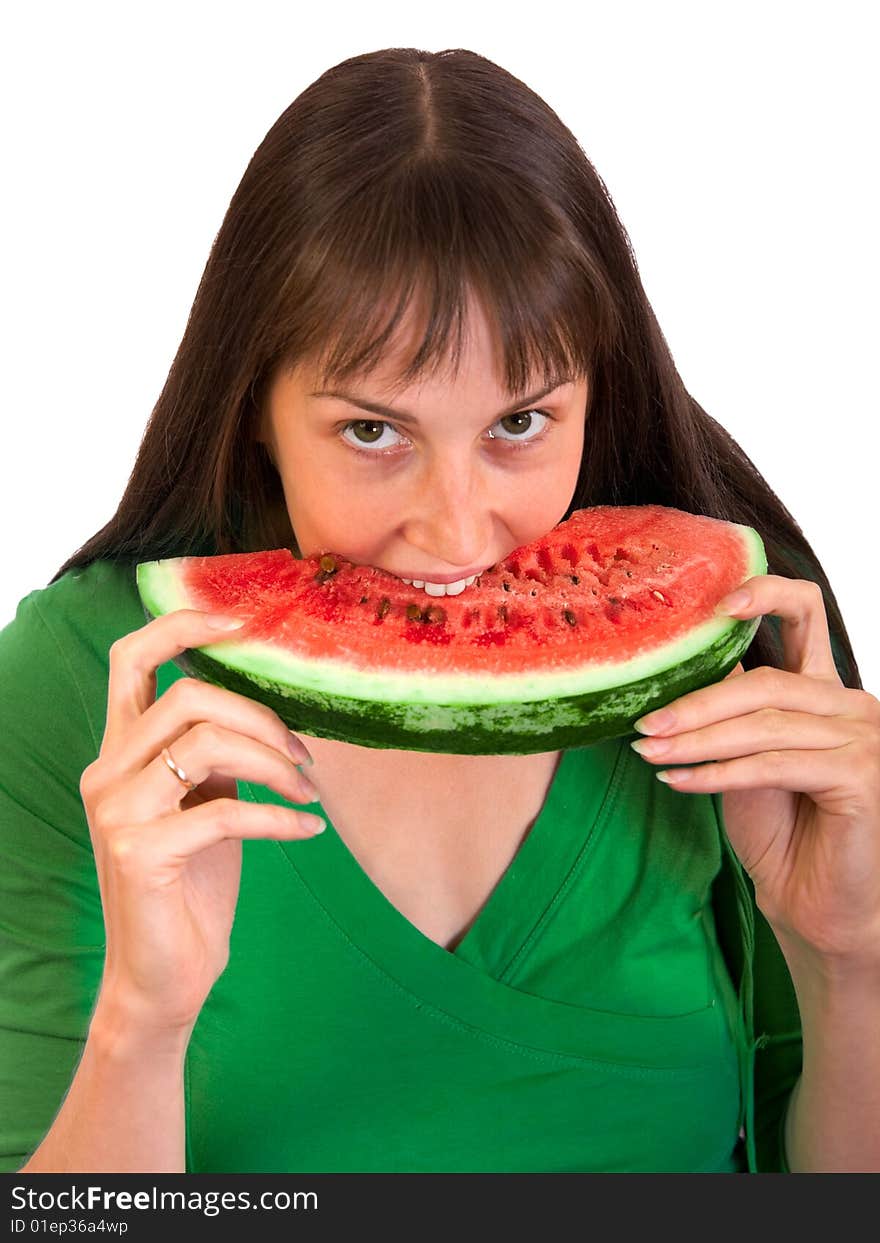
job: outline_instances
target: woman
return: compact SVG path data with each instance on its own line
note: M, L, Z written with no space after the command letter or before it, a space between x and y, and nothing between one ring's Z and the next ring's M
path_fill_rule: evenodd
M878 957L877 700L864 690L833 592L801 530L740 448L686 392L644 293L626 235L600 179L561 120L524 84L477 54L394 49L352 58L326 72L279 117L250 162L215 242L181 344L115 517L23 603L0 638L5 742L0 777L8 932L3 951L2 1159L10 1169L41 1170L703 1170L872 1168L868 1020ZM754 526L764 538L771 573L753 581L745 616L766 616L743 662L726 681L678 702L672 765L716 761L665 787L623 739L580 750L511 757L382 752L289 733L272 712L242 697L179 677L174 654L217 639L208 618L184 609L143 626L133 566L152 558L288 547L304 557L321 548L425 582L468 576L587 505L658 503ZM833 1094L867 1102L842 1127ZM316 838L297 808L317 808L329 828ZM296 767L311 755L311 789Z

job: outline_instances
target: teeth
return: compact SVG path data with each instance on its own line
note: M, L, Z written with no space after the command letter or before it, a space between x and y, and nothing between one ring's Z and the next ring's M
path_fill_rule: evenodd
M478 575L473 575L466 579L447 584L436 584L419 580L413 580L401 579L407 584L419 588L423 588L429 596L437 597L449 595L454 596L464 591L465 587L473 584Z

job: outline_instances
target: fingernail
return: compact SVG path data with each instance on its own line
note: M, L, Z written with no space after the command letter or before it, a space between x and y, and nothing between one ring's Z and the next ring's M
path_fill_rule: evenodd
M320 796L318 791L310 780L301 773L299 783L301 791L308 797L309 802L314 802L319 801Z
M326 827L326 822L320 817L309 814L305 814L300 817L300 821L305 829L314 835L323 832Z
M664 754L672 747L672 741L664 739L645 739L631 741L630 745L633 750L640 755L653 758Z
M670 727L675 724L675 714L670 710L665 709L648 714L634 723L634 729L642 733L651 734Z
M232 630L241 628L246 624L246 620L225 615L205 614L205 624L210 628L222 630Z
M748 591L738 591L725 598L718 604L716 612L724 613L732 613L740 611L746 608L751 602L751 597Z
M305 749L303 744L296 735L291 730L288 740L288 748L298 767L303 766L310 766L314 764L314 760L310 753Z

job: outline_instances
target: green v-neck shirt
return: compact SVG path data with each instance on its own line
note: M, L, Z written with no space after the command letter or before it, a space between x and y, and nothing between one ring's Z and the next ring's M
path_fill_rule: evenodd
M623 738L563 752L541 813L463 939L449 952L416 929L372 882L329 820L325 833L307 841L244 840L241 883L227 966L206 1001L188 1045L185 1068L187 1172L572 1172L581 1171L728 1172L787 1169L782 1139L785 1107L801 1066L800 1026L791 980L723 832L720 796L687 795L663 785ZM48 1131L75 1071L100 983L106 943L89 829L78 790L81 772L98 754L105 724L110 644L145 623L130 565L102 561L25 596L0 636L0 850L0 1170L18 1170ZM275 790L241 781L240 799L287 804ZM159 696L182 674L170 661L156 672Z

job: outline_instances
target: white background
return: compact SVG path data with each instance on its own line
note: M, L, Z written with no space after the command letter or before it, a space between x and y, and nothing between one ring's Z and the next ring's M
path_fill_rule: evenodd
M849 629L866 688L880 694L880 659L875 642L879 600L872 504L876 475L878 222L876 45L869 33L874 4L864 3L580 3L419 5L153 2L149 5L30 3L4 19L1 85L5 184L2 205L3 392L0 491L4 571L0 585L0 628L26 593L44 585L70 553L109 520L124 489L144 427L174 357L209 249L246 164L279 113L324 70L350 56L390 46L467 47L494 60L543 96L573 131L607 185L633 244L646 289L688 390L738 440L800 524L828 574Z

